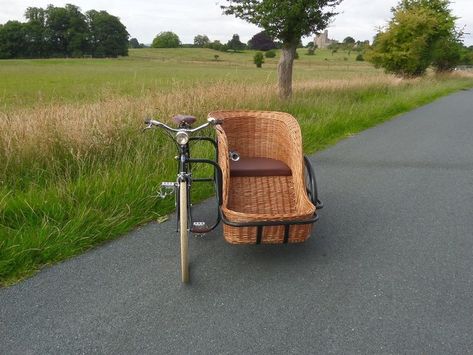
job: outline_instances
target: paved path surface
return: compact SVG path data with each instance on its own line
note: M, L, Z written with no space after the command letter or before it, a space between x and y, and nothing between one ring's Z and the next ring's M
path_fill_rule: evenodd
M123 238L56 266L44 270L40 274L13 287L0 290L0 353L171 353L184 354L243 353L390 353L463 354L473 351L473 91L462 91L346 140L312 158L317 171L321 194L326 206L312 238L303 245L273 246L230 246L223 241L220 230L203 240L191 239L192 285L183 287L179 282L177 237L173 233L173 222L148 225ZM205 203L198 208L206 214L212 205Z

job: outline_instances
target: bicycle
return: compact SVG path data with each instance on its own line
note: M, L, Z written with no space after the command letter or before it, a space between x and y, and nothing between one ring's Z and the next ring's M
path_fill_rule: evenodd
M191 187L194 182L214 182L217 192L217 199L220 205L222 192L221 183L222 179L221 177L222 173L217 161L217 142L210 137L192 137L191 134L198 132L210 126L214 126L222 123L218 120L213 118L209 118L207 123L201 125L195 128L191 128L197 119L193 116L185 115L178 115L173 117L174 122L178 124L178 128L173 128L159 121L150 119L145 120L146 127L145 130L155 127L163 128L175 141L177 145L179 154L175 157L178 162L178 170L176 182L161 182L160 196L163 198L172 193L175 195L175 204L177 216L177 231L180 236L181 279L183 283L189 283L189 269L188 240L189 232L199 235L205 234L215 229L220 222L220 213L217 213L216 221L209 228L205 222L197 221L193 221L191 209L192 205L190 195ZM191 158L189 143L192 141L209 141L215 149L215 161L207 159L200 159ZM212 178L193 178L192 173L192 164L206 164L211 165L214 169L214 174ZM173 132L176 137L172 137Z

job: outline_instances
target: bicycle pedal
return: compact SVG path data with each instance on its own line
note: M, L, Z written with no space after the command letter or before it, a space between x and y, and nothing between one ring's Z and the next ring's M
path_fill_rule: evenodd
M202 236L207 233L211 231L210 230L205 222L193 222L193 226L191 230L191 232L197 236Z
M175 193L176 187L177 186L175 182L162 182L161 185L160 189L159 194L161 198L164 198L173 193Z

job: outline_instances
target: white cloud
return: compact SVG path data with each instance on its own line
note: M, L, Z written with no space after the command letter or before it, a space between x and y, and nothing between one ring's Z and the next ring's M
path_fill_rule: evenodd
M238 33L243 41L247 41L260 30L255 26L229 16L223 16L219 4L225 4L225 0L153 0L68 0L64 1L50 0L0 0L0 24L10 20L23 20L23 13L28 6L46 7L49 3L58 6L63 6L67 3L73 3L85 11L92 9L105 10L114 15L119 17L126 26L131 36L138 38L139 42L150 43L155 35L162 31L170 30L178 34L184 43L192 43L195 35L200 34L207 34L211 40L217 39L225 42L231 38L232 34ZM347 36L352 36L359 40L372 39L378 27L384 25L391 16L390 10L399 0L344 0L339 7L340 14L336 18L329 28L330 37L341 40ZM456 0L452 5L453 13L459 17L458 26L466 26L466 32L473 32L473 7L470 0ZM469 45L473 45L473 35L467 34L464 41Z

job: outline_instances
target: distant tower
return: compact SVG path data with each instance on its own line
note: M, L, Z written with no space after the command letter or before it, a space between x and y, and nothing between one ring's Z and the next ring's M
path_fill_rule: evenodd
M317 47L317 48L324 49L334 42L334 41L329 39L328 36L328 30L326 30L322 33L315 36L314 43Z

